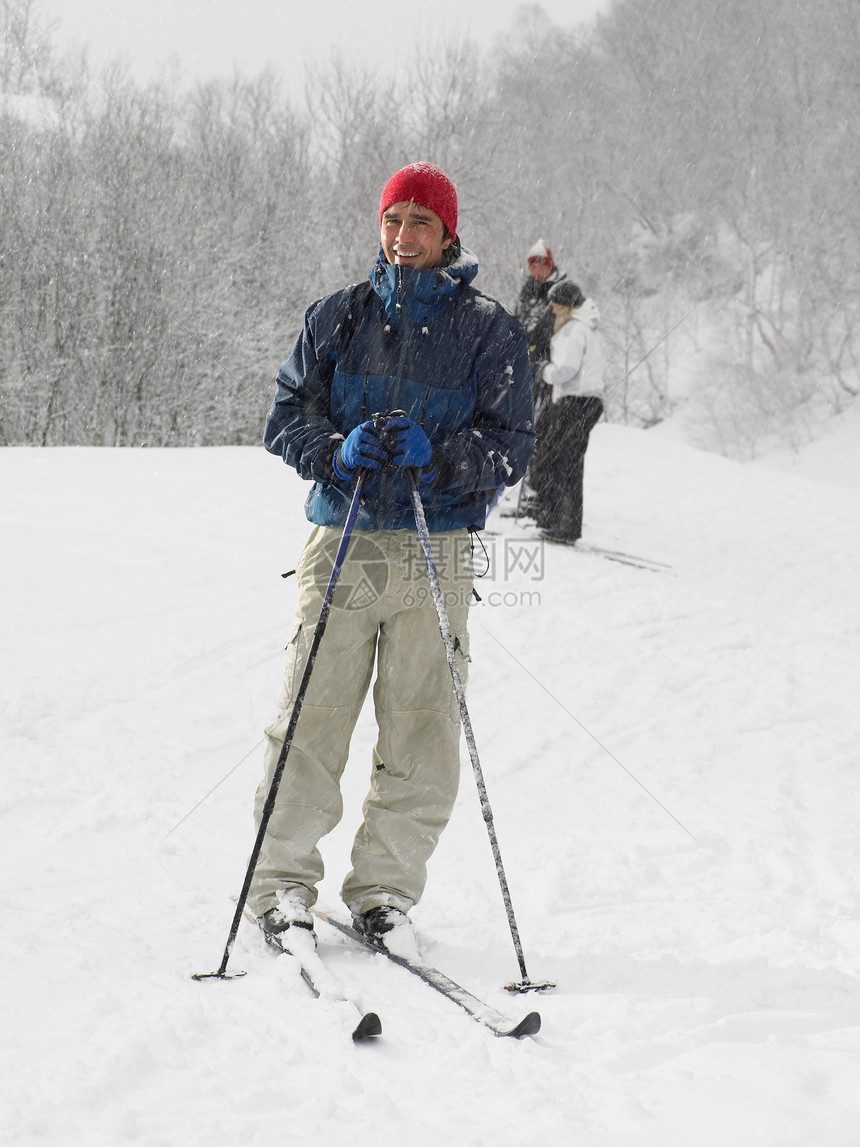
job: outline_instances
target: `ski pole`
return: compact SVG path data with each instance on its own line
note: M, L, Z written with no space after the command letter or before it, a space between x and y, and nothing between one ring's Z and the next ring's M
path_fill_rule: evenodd
M326 591L323 600L303 674L296 696L284 740L262 812L260 823L219 969L210 973L194 973L191 978L198 980L209 978L231 979L246 973L240 972L230 976L226 969L237 934L242 915L283 774L321 641L330 615L333 597L345 559L347 547L353 530L365 477L365 470L359 470L355 489Z
M633 366L604 393L604 398L608 399L637 368L684 322L697 309L699 304L697 304L689 311L672 327Z
M457 699L464 733L476 782L483 816L487 829L518 963L523 980L506 986L509 991L522 993L533 990L548 990L556 985L547 982L533 983L528 976L523 951L508 885L503 865L493 817L465 698L465 692L456 659L454 640L433 558L423 505L418 489L414 471L410 468L407 473L416 525L421 544L450 670Z
M649 356L697 309L698 303L680 319L653 346L608 389L604 391L603 397L606 401ZM528 472L519 485L516 508L514 514L514 518L518 523L522 515L522 507L528 476ZM544 401L540 406L535 406L535 422L546 404ZM494 507L503 487L498 489L489 509ZM528 468L531 469L531 462Z

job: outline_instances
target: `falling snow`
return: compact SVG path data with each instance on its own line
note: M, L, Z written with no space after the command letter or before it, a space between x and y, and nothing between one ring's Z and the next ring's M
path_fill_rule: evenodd
M193 983L189 974L218 966L252 840L251 803L262 765L261 732L275 704L296 586L279 575L294 564L309 529L301 510L306 486L262 450L1 450L4 650L0 743L2 754L4 1129L10 1143L75 1147L210 1147L257 1143L367 1144L634 1147L854 1147L860 1115L860 840L856 794L860 531L856 420L799 456L743 465L675 443L667 433L599 425L586 462L586 541L666 563L658 573L568 549L543 548L533 531L494 511L484 540L518 559L498 563L472 615L469 703L530 974L558 982L554 994L522 1000L501 989L518 972L467 757L457 810L432 862L426 896L412 913L425 957L508 1015L539 1007L543 1032L521 1042L496 1039L405 973L320 927L320 951L333 975L381 1015L385 1033L373 1046L353 1047L349 1005L312 999L250 925L241 927L231 964L248 975L230 982ZM368 775L374 718L362 713L345 777L345 821L324 843L323 903L335 906Z

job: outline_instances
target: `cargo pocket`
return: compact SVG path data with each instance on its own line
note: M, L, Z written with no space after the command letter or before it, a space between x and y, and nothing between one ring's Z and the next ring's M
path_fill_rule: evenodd
M304 663L304 644L303 637L304 623L301 618L294 622L290 631L286 647L286 658L282 688L279 699L279 720L276 724L280 723L285 711L291 708L298 682Z

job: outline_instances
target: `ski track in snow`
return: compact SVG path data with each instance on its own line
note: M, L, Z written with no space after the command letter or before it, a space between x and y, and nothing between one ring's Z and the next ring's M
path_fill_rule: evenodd
M860 941L857 767L859 633L860 475L852 423L846 432L780 468L727 462L652 433L599 425L586 461L586 541L671 564L657 573L538 543L533 530L493 513L485 540L495 564L472 614L469 706L530 975L559 983L552 995L510 997L501 986L519 976L466 750L460 797L413 918L426 959L510 1016L540 1010L544 1027L537 1039L498 1040L406 973L318 925L321 955L344 987L383 1019L384 1035L368 1047L350 1043L355 1011L337 1000L316 1001L244 921L229 966L245 978L195 983L189 973L218 967L254 834L249 809L262 766L261 732L274 710L296 588L280 574L294 567L309 528L302 514L305 485L262 450L0 450L2 639L0 847L3 886L0 1143L73 1147L238 1147L259 1143L344 1145L407 1141L414 1147L537 1147L553 1141L595 1147L855 1147L860 1116ZM323 846L328 869L320 904L335 907L367 781L374 720L362 713L344 783L346 816Z

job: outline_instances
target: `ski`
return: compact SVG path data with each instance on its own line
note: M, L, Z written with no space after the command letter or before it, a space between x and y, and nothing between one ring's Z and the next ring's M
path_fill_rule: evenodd
M673 568L668 564L625 552L612 550L579 541L575 543L567 543L585 553L592 553L610 560L629 565L654 572L668 572Z
M581 553L591 554L619 563L654 572L672 572L673 568L670 564L622 551L618 551L590 544L579 539L573 541L551 536L545 532L541 532L534 536L525 535L524 537L509 539L513 541L544 542L549 545L558 545L573 549ZM501 536L501 531L485 530L489 536Z
M266 940L267 945L289 961L314 998L347 1004L359 1014L359 1020L351 1034L352 1042L359 1043L380 1035L382 1031L381 1021L377 1013L372 1011L365 1012L354 999L347 994L315 950L302 952L284 949ZM244 914L249 921L257 925L257 920L246 911ZM313 943L313 938L309 932L306 938L309 944Z
M588 553L619 563L654 572L670 572L674 569L670 564L628 553L609 550L582 542L578 539L573 542L540 534L538 537L511 538L510 541L530 541L545 542L549 545L559 545L574 549L582 553ZM490 537L496 537L507 536L500 530L484 529L483 533Z
M289 951L282 953L298 965L299 975L315 998L340 1003L347 1003L359 1016L358 1022L351 1034L352 1042L359 1043L380 1035L382 1031L381 1021L377 1013L373 1011L364 1012L362 1008L341 989L318 955L312 957L304 953L301 957Z
M469 1016L498 1036L517 1038L536 1035L541 1028L541 1018L538 1012L530 1012L519 1021L515 1022L491 1006L480 1000L439 970L425 963L412 961L370 941L353 927L326 913L312 909L316 916L345 936L372 952L381 954L415 976L466 1011Z

